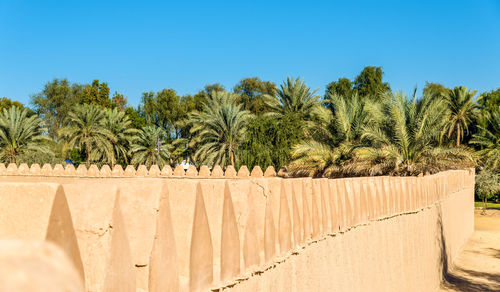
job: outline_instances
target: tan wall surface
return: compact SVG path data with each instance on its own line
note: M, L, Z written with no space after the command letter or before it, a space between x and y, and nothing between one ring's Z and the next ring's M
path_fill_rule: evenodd
M209 168L183 170L134 168L82 167L75 169L62 167L14 165L0 167L0 236L28 239L49 239L62 247L79 271L87 291L203 291L220 288L242 291L305 291L309 290L330 291L434 291L440 283L440 268L445 260L450 263L473 231L473 171L463 170L449 171L425 177L388 177L339 179L277 178L273 169L265 170L227 169L225 174L217 167L210 173Z

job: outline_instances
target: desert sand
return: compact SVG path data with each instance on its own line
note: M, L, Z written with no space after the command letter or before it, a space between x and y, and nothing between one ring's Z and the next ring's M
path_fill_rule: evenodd
M445 280L440 291L486 291L500 291L500 210L487 210L486 215L481 215L481 210L475 210L475 231L455 261L453 265L444 276Z

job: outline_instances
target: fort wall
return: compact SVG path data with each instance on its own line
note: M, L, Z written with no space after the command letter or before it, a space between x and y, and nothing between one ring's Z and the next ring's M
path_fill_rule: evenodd
M450 264L473 231L474 170L453 170L421 177L367 177L338 179L280 178L271 167L264 172L258 167L250 171L244 166L237 171L229 166L224 173L220 167L195 169L144 167L92 167L32 166L12 164L6 167L0 163L0 237L50 241L62 249L74 265L87 291L206 291L211 290L260 291L431 291L436 289L441 281L442 267Z

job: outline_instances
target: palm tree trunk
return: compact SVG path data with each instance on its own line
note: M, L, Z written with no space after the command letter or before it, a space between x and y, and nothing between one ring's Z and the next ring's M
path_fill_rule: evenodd
M90 166L90 144L87 136L86 138L86 143L85 141L86 151L86 167L89 168Z
M233 167L234 167L234 154L232 150L230 153L230 162Z
M458 129L457 130L457 136L456 145L457 147L460 146L460 133Z

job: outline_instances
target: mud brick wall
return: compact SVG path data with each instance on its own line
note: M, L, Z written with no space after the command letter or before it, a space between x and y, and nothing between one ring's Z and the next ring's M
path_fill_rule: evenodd
M272 167L263 172L258 166L250 172L245 166L237 171L229 166L224 172L220 167L195 169L144 167L92 167L52 166L0 164L0 238L50 241L62 249L73 264L82 281L86 291L198 291L221 290L250 291L430 291L436 289L441 281L441 267L450 264L473 231L474 170L454 170L421 177L368 177L339 179L279 178Z

